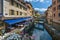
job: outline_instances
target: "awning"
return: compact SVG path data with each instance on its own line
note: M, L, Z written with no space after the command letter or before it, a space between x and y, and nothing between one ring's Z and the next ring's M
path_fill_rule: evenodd
M31 18L29 17L25 18L21 18L9 20L5 20L3 21L10 25L21 22L25 21Z

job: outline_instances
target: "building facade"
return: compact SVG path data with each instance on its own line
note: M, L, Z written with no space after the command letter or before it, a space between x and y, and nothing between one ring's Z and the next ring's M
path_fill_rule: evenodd
M28 11L30 14L29 15L33 16L33 9L31 3L27 2L24 4L28 7Z
M1 10L0 11L0 15L2 15L3 19L2 17L3 21L5 19L9 19L22 17L28 17L32 16L28 14L30 14L28 10L28 7L20 0L0 0L0 5L1 5L0 9L3 9ZM3 4L2 5L2 3L3 3Z
M48 24L52 24L52 18L53 20L52 16L53 17L52 9L52 5L49 7L48 8L46 12L45 11L46 15L46 20Z
M53 16L53 20L54 22L58 22L59 24L60 20L60 0L52 0L52 4Z
M28 4L28 3L24 2L24 0L0 0L0 35L3 35L4 33L10 32L12 30L15 29L17 26L18 28L21 27L19 25L21 25L21 24L24 25L23 23L25 23L27 21L29 25L29 22L31 23L32 22L32 7L31 4ZM13 29L11 29L13 27L12 25L14 25L14 28ZM11 28L8 28L11 27ZM12 20L11 20L12 19ZM12 23L12 24L11 23Z

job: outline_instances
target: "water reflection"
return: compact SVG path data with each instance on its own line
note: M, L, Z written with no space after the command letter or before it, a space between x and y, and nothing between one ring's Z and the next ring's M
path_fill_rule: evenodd
M52 38L51 37L45 29L43 30L41 30L34 28L32 36L34 37L34 40L52 40ZM43 25L41 24L36 24L36 27L43 28Z
M44 27L43 26L45 25L37 23L35 26L35 28L40 30L44 30Z

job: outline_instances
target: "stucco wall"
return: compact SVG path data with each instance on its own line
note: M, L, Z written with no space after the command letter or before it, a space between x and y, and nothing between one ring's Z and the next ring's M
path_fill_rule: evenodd
M26 11L22 9L20 9L16 7L11 5L8 1L4 1L4 8L3 6L4 10L4 17L25 17L30 16L29 10ZM18 15L14 12L15 15L9 15L9 10L10 10L13 9L14 11L18 11L19 13L18 12L19 15ZM21 16L20 13L21 11L23 14ZM27 14L26 16L25 14L26 12ZM7 15L6 16L6 14L7 14Z

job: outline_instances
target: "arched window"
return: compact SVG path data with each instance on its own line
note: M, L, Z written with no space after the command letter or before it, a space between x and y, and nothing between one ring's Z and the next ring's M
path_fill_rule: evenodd
M55 18L55 13L54 16Z

